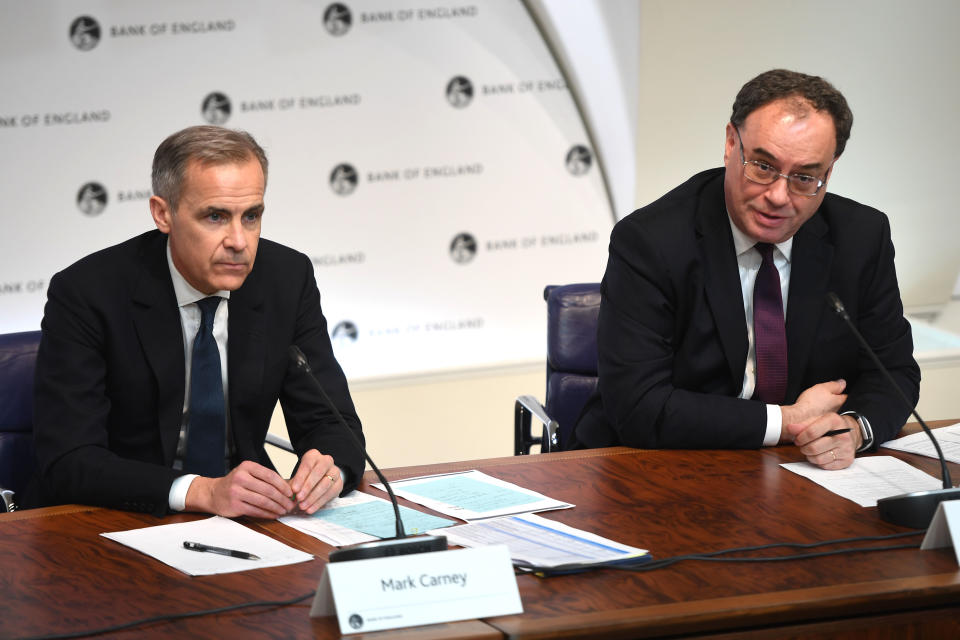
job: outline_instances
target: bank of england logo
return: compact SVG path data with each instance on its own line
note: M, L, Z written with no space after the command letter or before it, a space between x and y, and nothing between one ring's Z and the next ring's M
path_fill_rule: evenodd
M90 182L83 185L78 192L76 200L77 206L80 211L86 215L91 216L96 216L103 212L106 207L108 198L106 189L101 184L94 182Z
M477 243L475 238L469 233L463 232L456 235L451 242L449 249L450 255L454 262L461 264L465 264L471 262L477 253Z
M89 51L96 47L101 38L101 29L97 20L89 16L82 16L77 18L71 23L69 31L69 37L72 44L78 49L82 51Z
M449 81L446 88L446 96L449 103L456 108L464 108L469 105L473 98L474 93L474 89L470 80L463 76L456 76Z
M580 145L575 145L569 151L566 156L565 163L568 170L572 175L577 176L583 175L588 172L592 165L593 160L591 152L587 147Z
M232 112L232 107L230 99L224 94L219 92L212 92L203 99L201 109L203 118L211 125L223 125L229 118Z
M341 36L347 33L351 27L352 23L352 15L349 8L345 5L341 3L333 3L326 8L323 15L323 22L324 26L329 33L334 36Z
M358 175L356 170L349 164L343 163L336 166L332 171L329 179L332 190L339 195L343 196L350 195L356 188L358 181Z
M358 341L358 328L352 321L345 320L338 323L334 328L331 334L331 339L334 344L347 344Z

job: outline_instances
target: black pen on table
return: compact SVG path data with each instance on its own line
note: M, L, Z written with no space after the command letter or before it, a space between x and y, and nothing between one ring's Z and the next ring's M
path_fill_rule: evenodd
M184 541L182 546L186 549L199 552L208 552L237 558L251 560L260 560L260 557L250 553L242 551L229 549L207 545L201 543L189 541Z

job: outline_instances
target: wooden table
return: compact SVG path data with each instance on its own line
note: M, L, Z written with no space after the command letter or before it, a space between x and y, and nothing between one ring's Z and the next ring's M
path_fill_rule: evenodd
M953 551L909 549L763 564L684 562L649 573L606 571L544 579L524 575L518 578L525 614L354 636L414 638L706 637L715 638L960 638L960 575ZM758 451L646 451L620 448L496 459L388 470L389 478L473 468L578 505L573 509L542 515L650 550L657 558L779 541L806 543L836 538L895 533L904 529L879 521L876 509L863 509L777 466L800 458L792 446ZM314 590L331 547L280 523L255 520L241 522L319 557L308 563L216 576L190 577L97 534L198 518L193 514L163 518L81 506L65 506L0 515L3 552L0 569L0 639L92 629L158 615L221 607L253 600L284 600ZM294 606L250 609L171 622L158 622L109 635L113 638L263 638L339 637L335 619L310 619L308 599ZM897 454L936 476L939 465L929 459Z

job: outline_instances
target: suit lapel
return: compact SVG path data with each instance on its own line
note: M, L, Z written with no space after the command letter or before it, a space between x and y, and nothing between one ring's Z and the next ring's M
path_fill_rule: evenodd
M818 212L795 234L791 260L791 271L787 310L786 331L788 347L788 374L787 399L796 398L800 391L803 377L822 315L827 309L825 299L833 256L833 246L826 240L827 225Z
M229 301L228 360L230 418L234 441L239 457L243 459L256 457L256 451L248 448L262 436L252 433L252 422L246 418L253 409L244 409L245 405L259 406L256 401L261 397L266 353L266 331L261 280L255 266L242 286L231 294Z
M185 371L181 320L165 254L166 236L157 232L147 237L141 249L140 272L135 285L132 297L133 319L144 355L157 381L157 397L160 433L165 464L172 464L179 435L184 399Z
M748 346L745 317L742 303L742 294L735 252L723 195L723 182L722 177L708 187L697 214L696 225L703 265L705 291L734 385L737 389L742 382Z

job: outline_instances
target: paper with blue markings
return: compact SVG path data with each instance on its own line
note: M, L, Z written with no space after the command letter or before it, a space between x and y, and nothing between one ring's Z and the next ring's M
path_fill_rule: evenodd
M280 521L292 527L335 546L340 546L395 536L395 516L390 502L378 497L354 491L343 498L336 498L312 515L303 514L280 517ZM423 534L427 531L452 526L457 522L400 506L405 532L409 535Z
M506 481L498 479L476 470L466 472L419 477L391 482L395 494L439 512L460 519L471 521L516 514L570 508L574 505L556 500ZM372 485L383 490L380 484Z

